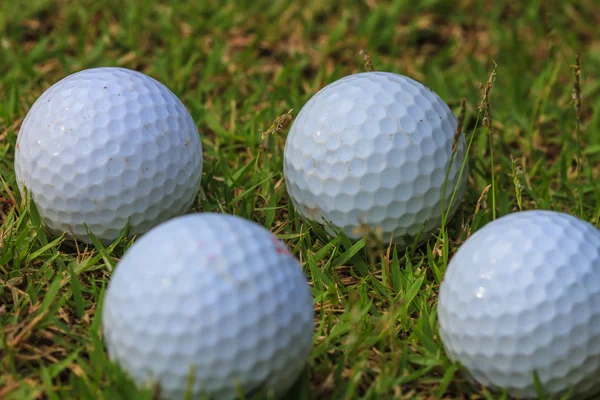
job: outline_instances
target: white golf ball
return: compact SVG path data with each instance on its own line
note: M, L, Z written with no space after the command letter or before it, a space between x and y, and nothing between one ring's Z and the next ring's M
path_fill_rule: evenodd
M505 389L512 395L527 398L536 397L533 372L537 372L543 388L550 394L560 394L574 387L574 394L591 394L600 392L600 231L588 223L570 215L549 211L526 211L507 215L488 224L476 232L463 244L452 258L440 289L438 309L441 338L450 358L461 363L473 379L486 386Z
M387 243L392 235L395 243L404 244L416 236L425 241L441 224L443 202L445 211L453 214L465 191L468 171L467 164L460 175L466 149L464 135L460 135L453 161L452 157L455 131L457 122L449 107L432 91L414 80L394 73L368 72L345 77L323 88L308 101L299 113L290 130L284 150L284 172L287 190L297 212L307 219L333 226L329 231L333 235L340 229L353 240L361 237L361 225L379 229ZM458 191L450 208L450 199L456 186ZM448 167L450 167L445 190L443 189Z
M299 264L281 241L263 227L242 218L223 214L201 213L178 217L156 227L136 241L120 261L109 283L103 306L103 327L110 358L116 361L141 385L149 380L160 385L164 399L183 399L189 381L194 395L205 395L217 399L237 399L236 384L243 393L254 393L260 390L272 390L277 396L285 393L293 384L303 369L312 346L313 320L313 304L310 288Z
M103 242L110 242L117 238L129 221L131 234L141 234L161 222L185 212L191 205L197 193L202 171L202 148L198 131L189 113L177 97L162 84L150 77L132 70L111 67L89 69L68 76L50 87L34 104L24 120L17 139L15 158L15 171L19 189L24 195L24 188L30 193L45 224L55 234L65 233L84 242L90 242L84 223Z

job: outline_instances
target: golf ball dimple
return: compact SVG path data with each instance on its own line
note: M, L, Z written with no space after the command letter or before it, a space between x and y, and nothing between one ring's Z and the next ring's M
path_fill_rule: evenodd
M573 388L575 396L600 393L600 231L588 223L569 215L551 211L525 211L507 215L488 224L476 232L463 244L452 258L440 289L438 310L441 339L450 358L461 363L472 378L484 385L507 390L511 395L523 398L536 398L534 371L538 374L542 386L549 394L561 394Z
M238 387L244 393L266 390L281 396L290 388L304 368L312 347L313 319L313 304L310 288L299 264L281 241L263 227L244 219L229 215L202 213L177 217L156 227L137 240L120 261L109 283L103 306L103 330L110 358L115 360L141 385L149 381L160 383L162 396L166 399L182 399L190 381L193 394L218 399L236 399Z
M141 234L163 221L183 213L191 206L198 190L202 172L202 148L198 131L191 116L178 98L165 86L147 75L123 68L108 67L88 69L68 76L47 89L34 104L26 116L18 135L15 156L15 170L18 186L23 195L27 189L33 199L46 226L55 234L65 233L84 242L90 241L85 228L85 223L101 242L110 242L117 238L129 221L130 234Z
M290 128L284 151L284 174L288 193L296 210L301 216L319 223L326 223L331 234L341 229L350 238L359 239L362 225L381 229L386 242L392 236L395 244L406 244L405 238L418 236L424 241L441 225L442 208L447 209L456 187L456 194L450 209L450 216L455 212L466 188L468 165L460 172L467 151L463 134L455 144L456 120L450 109L435 93L416 81L397 74L382 72L368 72L345 77L323 88L307 102ZM444 192L444 182L448 171L448 178ZM456 143L456 150L453 158L453 147Z

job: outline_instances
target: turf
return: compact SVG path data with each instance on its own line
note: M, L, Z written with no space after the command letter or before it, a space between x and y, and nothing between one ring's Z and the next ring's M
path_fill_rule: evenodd
M504 395L471 387L445 355L438 335L436 313L437 292L449 259L462 242L488 221L519 209L551 209L568 212L599 226L600 220L600 43L600 6L594 0L513 2L474 0L329 2L245 1L197 2L38 0L0 2L0 353L0 399L152 399L152 390L138 391L125 374L107 360L102 341L99 308L110 274L131 241L124 239L110 246L70 249L58 238L46 236L35 208L21 199L15 180L13 159L16 136L28 109L43 90L69 73L96 66L121 66L145 72L166 84L187 106L200 129L204 150L204 171L201 190L193 210L231 213L259 222L285 240L304 267L314 295L316 329L312 355L290 398L305 399L457 399L500 398ZM464 98L466 107L463 128L470 142L468 190L454 218L428 243L407 249L379 248L367 239L354 244L342 237L334 238L298 219L287 197L282 172L282 157L287 128L268 130L277 117L291 110L292 118L319 88L345 75L366 70L361 50L369 53L374 69L409 75L436 91L458 115ZM580 50L580 70L575 65Z

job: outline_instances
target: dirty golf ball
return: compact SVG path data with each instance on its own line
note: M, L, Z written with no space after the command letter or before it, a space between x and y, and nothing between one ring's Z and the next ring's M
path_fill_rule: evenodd
M313 318L313 304L310 288L299 264L281 241L263 227L239 217L219 214L201 213L178 217L156 227L138 239L119 262L108 286L103 307L103 328L110 358L117 361L140 385L149 382L160 383L163 399L182 399L190 381L193 395L218 399L237 399L237 388L243 393L265 393L284 394L293 384L303 369L312 346Z
M576 395L598 393L600 389L600 231L588 223L567 214L549 211L526 211L511 214L489 223L475 233L463 244L452 258L440 289L438 310L441 338L450 358L460 362L471 377L483 385L507 390L511 395L523 398L536 398L534 371L538 374L542 387L550 394L559 394L573 388Z
M335 234L340 229L352 239L361 237L361 227L379 228L386 243L392 235L395 243L405 244L407 237L425 239L441 224L443 205L446 212L454 213L465 191L468 169L466 164L461 176L461 167L467 151L463 134L455 141L456 119L447 105L431 90L410 78L393 73L367 72L345 77L323 88L310 99L301 110L290 129L284 152L284 172L287 190L297 212L307 219L326 224L330 233ZM451 206L450 201L455 187L457 189ZM452 159L454 143L457 150ZM445 189L443 183L449 173Z
M18 135L15 158L15 169L18 186L23 195L26 189L33 199L45 224L52 233L72 235L84 242L90 242L85 226L102 242L110 242L117 238L129 222L130 234L141 234L161 222L185 212L191 205L198 190L202 168L202 149L198 131L189 113L179 99L165 86L149 76L127 69L110 67L89 69L68 76L47 89L29 110Z

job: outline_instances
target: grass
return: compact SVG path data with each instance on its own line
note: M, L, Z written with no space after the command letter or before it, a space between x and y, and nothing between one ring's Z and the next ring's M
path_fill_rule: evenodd
M195 210L232 213L258 222L283 238L303 265L312 285L315 304L314 348L306 371L297 384L298 398L333 399L491 399L503 397L470 386L445 355L437 332L436 303L438 289L449 259L466 238L490 220L520 209L552 209L572 213L598 226L600 222L600 54L600 7L592 0L582 0L575 4L560 1L490 2L481 0L360 2L340 1L304 6L285 1L160 2L68 1L0 1L0 370L0 399L152 399L151 390L138 391L123 372L108 362L102 342L99 308L110 273L130 243L126 238L108 247L68 248L57 238L46 236L34 207L22 201L15 182L13 158L16 135L28 108L46 88L69 73L96 66L121 66L142 71L164 82L187 105L201 132L204 149L204 175ZM353 243L341 237L334 238L298 219L288 201L282 174L282 155L287 129L269 129L277 117L290 111L293 118L316 90L343 76L365 70L363 50L371 56L373 69L408 74L433 89L459 114L461 102L465 100L464 130L471 141L468 190L457 212L437 238L407 251L370 246L369 239ZM573 67L580 49L580 69ZM286 117L276 122L284 127Z

